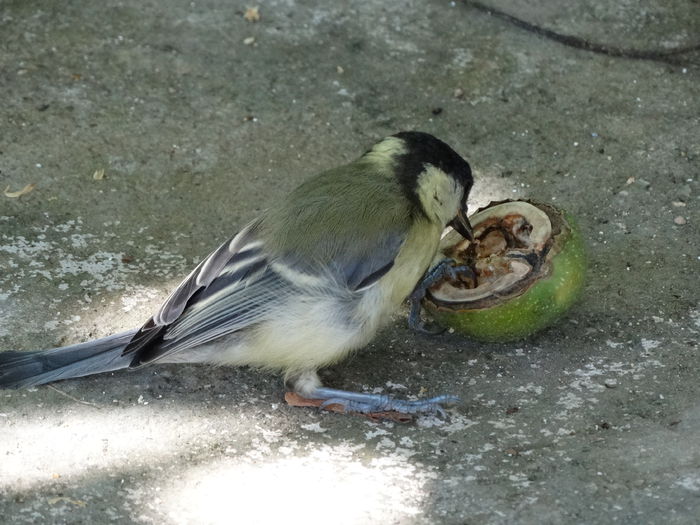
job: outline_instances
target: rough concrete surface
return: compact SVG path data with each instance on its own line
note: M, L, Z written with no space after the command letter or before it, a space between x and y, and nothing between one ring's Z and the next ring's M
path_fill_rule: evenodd
M0 391L0 521L8 523L285 523L384 524L697 523L700 512L700 430L698 188L700 157L700 57L697 50L663 59L635 59L575 48L459 1L260 1L260 21L245 20L245 2L216 0L69 2L2 0L0 4L0 187L15 191L35 182L32 192L17 198L0 196L0 349L32 350L86 340L138 326L199 259L307 175L352 159L380 137L405 129L424 129L451 143L475 169L474 207L502 198L533 198L561 206L576 216L588 244L590 270L584 297L563 321L528 340L512 344L484 344L448 334L431 338L409 332L402 314L367 349L323 373L327 385L399 395L453 393L462 397L446 418L420 417L415 424L400 425L285 406L280 378L246 370L169 365L90 377L22 391ZM696 0L659 1L493 1L487 4L554 32L617 48L664 51L699 44L700 6Z

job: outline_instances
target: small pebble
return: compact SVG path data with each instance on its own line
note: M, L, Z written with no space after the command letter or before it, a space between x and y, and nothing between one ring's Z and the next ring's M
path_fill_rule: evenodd
M257 22L260 20L260 16L259 7L255 6L256 7L247 7L243 16L246 21L253 22Z
M678 216L674 218L674 223L677 225L683 225L687 223L687 220L682 216Z

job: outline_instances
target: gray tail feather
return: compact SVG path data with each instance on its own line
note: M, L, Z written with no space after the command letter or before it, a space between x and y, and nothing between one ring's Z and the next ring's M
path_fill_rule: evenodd
M0 388L19 388L33 386L60 380L128 368L134 357L133 355L122 356L122 352L137 330L132 330L92 341L48 350L28 351L12 351L0 352Z

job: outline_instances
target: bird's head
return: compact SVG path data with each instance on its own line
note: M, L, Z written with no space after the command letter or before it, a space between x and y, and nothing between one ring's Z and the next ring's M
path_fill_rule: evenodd
M402 191L418 213L424 215L427 219L443 226L450 225L466 238L472 239L471 227L467 218L467 200L473 184L473 180L469 164L448 145L430 134L414 131L407 131L388 137L376 144L367 154L391 160L392 170Z

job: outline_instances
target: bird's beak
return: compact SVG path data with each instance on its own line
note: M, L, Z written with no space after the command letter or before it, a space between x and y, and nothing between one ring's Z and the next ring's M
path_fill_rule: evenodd
M471 225L466 215L466 210L461 208L455 218L448 224L456 231L465 238L472 242L474 241L474 238Z

